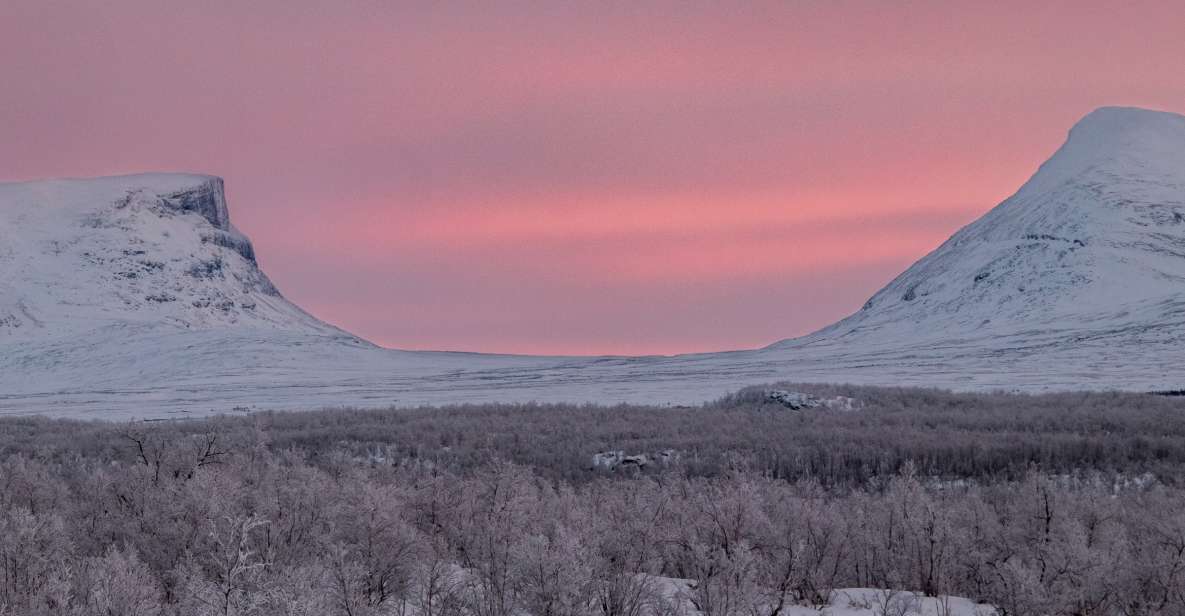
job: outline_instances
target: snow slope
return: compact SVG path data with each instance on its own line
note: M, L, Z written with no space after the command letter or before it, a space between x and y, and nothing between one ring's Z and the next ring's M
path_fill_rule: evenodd
M316 319L283 298L256 264L251 243L231 225L221 180L206 175L160 174L0 185L0 413L40 413L118 417L151 417L228 411L238 408L305 408L345 405L371 406L531 400L689 404L711 399L745 385L783 380L925 385L969 390L1128 389L1185 389L1185 256L1185 116L1127 108L1102 108L1077 123L1064 146L1013 196L961 231L875 294L859 312L816 333L757 350L669 357L562 358L393 351L382 349Z

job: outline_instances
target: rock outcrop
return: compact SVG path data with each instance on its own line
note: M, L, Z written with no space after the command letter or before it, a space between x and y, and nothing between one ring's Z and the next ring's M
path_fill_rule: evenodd
M211 176L203 178L175 191L159 195L163 203L167 206L183 212L194 212L200 215L216 228L223 231L227 231L231 229L228 209L225 196L224 181L220 178Z

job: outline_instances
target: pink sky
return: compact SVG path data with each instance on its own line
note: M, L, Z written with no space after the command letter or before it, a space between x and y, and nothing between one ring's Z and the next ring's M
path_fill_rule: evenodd
M330 322L392 347L540 353L667 353L752 347L808 332L855 311L876 289L965 224L1013 192L1058 145L1073 122L1100 105L1134 105L1185 112L1185 2L931 2L617 3L422 3L265 0L230 2L4 0L0 5L0 180L171 170L207 172L225 177L235 224L253 238L265 269L287 296Z

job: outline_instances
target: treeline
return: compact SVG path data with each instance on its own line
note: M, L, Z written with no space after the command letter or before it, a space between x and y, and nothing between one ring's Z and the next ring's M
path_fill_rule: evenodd
M627 455L673 450L676 455L669 464L651 464L643 473L676 471L687 477L717 477L740 456L756 471L788 481L812 480L830 488L873 488L899 473L907 463L929 481L1017 481L1033 470L1049 475L1094 476L1109 482L1148 479L1175 486L1185 479L1185 399L1139 394L1092 393L1039 395L965 394L913 389L791 385L782 387L826 397L841 395L857 399L859 410L809 409L795 412L767 399L763 388L746 390L713 404L693 408L589 407L546 405L490 405L441 409L341 410L253 415L135 425L135 430L160 437L215 434L226 444L260 443L274 453L297 449L313 466L329 463L339 456L396 464L430 464L462 474L500 459L527 466L543 477L581 483L605 476L609 472L592 464L595 453L621 450ZM53 460L73 456L130 461L124 425L26 418L0 421L0 455L19 453Z
M788 482L737 465L708 478L674 475L599 478L577 484L546 478L526 467L496 461L457 473L428 465L376 464L343 455L310 463L307 451L274 451L263 438L224 442L218 435L128 432L116 460L82 455L9 455L0 462L0 614L94 616L331 615L354 616L782 616L794 605L823 605L836 587L910 589L934 596L962 596L997 605L1003 615L1185 615L1185 492L1161 485L1116 490L1031 474L1016 482L927 488L908 467L876 490L834 490L812 481ZM683 598L662 591L666 577L693 580ZM907 614L909 606L885 592L880 614Z

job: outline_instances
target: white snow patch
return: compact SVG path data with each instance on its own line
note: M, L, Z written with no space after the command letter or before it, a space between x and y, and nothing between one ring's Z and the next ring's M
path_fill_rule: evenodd
M789 616L997 616L998 612L993 606L958 597L945 596L933 597L907 591L884 589L860 588L846 588L833 591L827 605L815 606L791 605L783 609L782 614ZM695 606L692 599L696 582L692 580L659 577L652 579L660 593L677 607L677 611L687 616L695 616L701 613Z

